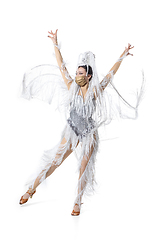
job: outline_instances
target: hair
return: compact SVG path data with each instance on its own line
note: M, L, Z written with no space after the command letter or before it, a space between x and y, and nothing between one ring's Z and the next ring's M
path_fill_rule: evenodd
M89 81L92 79L93 71L90 65L88 65L88 75L91 75L91 79L90 77ZM83 66L79 66L78 69L81 67L85 69L87 73L87 65L81 65Z

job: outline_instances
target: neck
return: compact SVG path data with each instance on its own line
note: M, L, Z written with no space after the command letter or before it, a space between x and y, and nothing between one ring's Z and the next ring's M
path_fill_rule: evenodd
M86 92L88 89L89 84L88 83L83 87L81 87L82 92Z
M88 89L88 82L84 87L80 87L83 99L85 99L86 94Z

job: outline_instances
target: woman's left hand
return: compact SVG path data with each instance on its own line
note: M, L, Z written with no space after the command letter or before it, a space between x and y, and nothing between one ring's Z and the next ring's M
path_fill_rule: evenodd
M129 50L133 48L134 48L134 46L130 46L132 45L128 43L128 47L125 47L125 49L124 53L128 53L126 54L129 55L133 56L133 54L129 53Z

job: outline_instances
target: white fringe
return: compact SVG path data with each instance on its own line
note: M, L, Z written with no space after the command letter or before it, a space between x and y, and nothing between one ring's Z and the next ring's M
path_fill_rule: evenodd
M63 63L60 70L64 72L68 80L72 82L69 92L61 76L55 73L58 67L53 65L40 65L32 69L24 75L22 86L22 96L29 100L33 98L38 98L49 103L49 104L54 100L57 104L57 108L63 111L67 115L74 106L78 114L85 118L92 117L95 122L95 127L87 136L82 139L74 133L74 132L68 124L66 125L62 134L60 142L53 148L47 151L45 151L42 157L43 165L40 169L35 178L29 182L30 187L33 187L35 180L38 175L41 182L46 179L46 175L53 163L57 167L62 163L64 155L71 145L76 154L78 161L78 167L80 171L82 160L89 155L92 147L94 146L94 149L85 169L85 170L78 182L77 191L79 191L75 201L79 206L82 195L87 195L94 192L95 180L95 168L96 156L98 149L99 143L98 128L103 124L109 124L114 117L115 113L113 105L115 106L120 117L124 117L125 116L119 103L115 101L114 97L108 93L107 88L103 92L102 90L103 86L109 83L121 102L134 112L136 118L138 114L138 107L143 96L144 90L144 72L143 75L143 83L139 94L137 94L137 102L135 107L129 104L121 95L112 83L113 77L113 72L111 72L111 78L109 79L105 78L100 86L98 75L96 70L94 56L89 54L91 63L90 64L93 70L93 74L92 79L89 84L88 90L85 97L85 101L77 97L79 92L80 88L70 77L65 67L65 63ZM78 154L76 147L79 141L80 143L80 151ZM67 141L62 147L61 142L64 137L65 137ZM122 61L125 56L119 59L118 61ZM93 100L95 93L95 103ZM134 118L129 116L125 115L129 118Z

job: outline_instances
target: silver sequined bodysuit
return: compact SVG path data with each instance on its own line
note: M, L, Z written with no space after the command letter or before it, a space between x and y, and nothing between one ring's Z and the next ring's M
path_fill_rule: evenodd
M96 124L92 117L93 113L94 112L96 103L95 104L95 99L94 97L89 101L86 103L83 102L83 98L81 95L77 95L75 98L75 99L70 105L70 116L67 120L68 123L77 136L79 136L79 137L81 141L83 137L87 136L87 134L91 132L91 130L95 128L96 126Z

